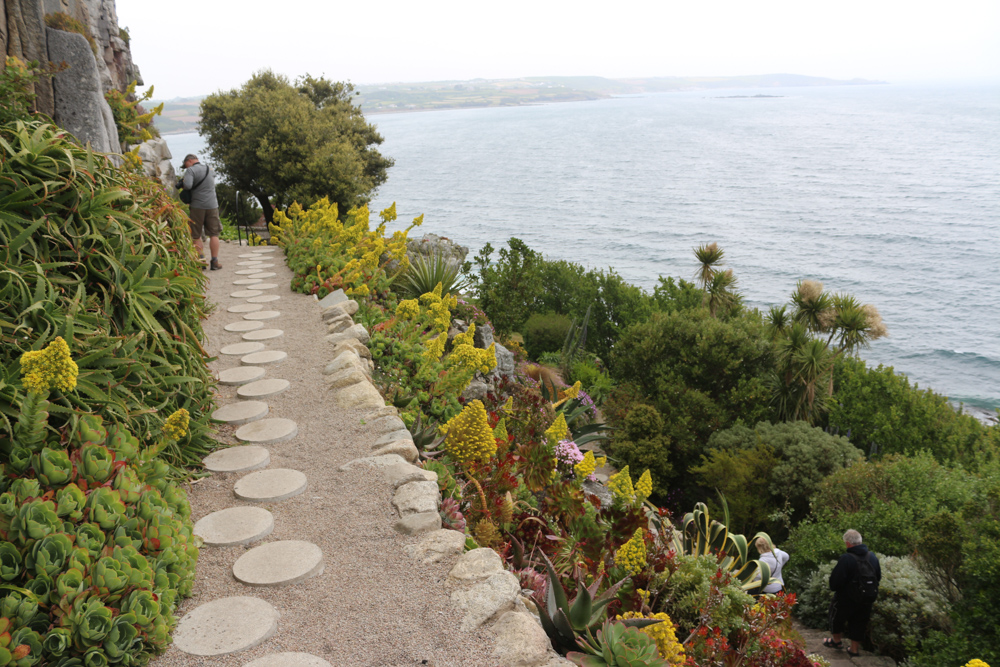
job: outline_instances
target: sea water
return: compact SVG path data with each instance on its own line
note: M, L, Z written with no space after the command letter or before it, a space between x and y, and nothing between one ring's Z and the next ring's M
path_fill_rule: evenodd
M763 308L786 302L798 279L820 280L832 292L848 292L878 307L891 334L861 354L872 364L890 364L916 382L983 411L1000 405L1000 87L867 86L704 91L622 97L592 102L370 116L386 139L380 150L397 161L372 205L373 212L395 201L402 222L424 213L424 228L470 247L470 258L486 241L497 247L513 235L547 256L618 271L626 279L651 290L660 275L692 279L697 266L691 250L699 244L718 241L749 305ZM167 136L176 159L204 148L196 135Z

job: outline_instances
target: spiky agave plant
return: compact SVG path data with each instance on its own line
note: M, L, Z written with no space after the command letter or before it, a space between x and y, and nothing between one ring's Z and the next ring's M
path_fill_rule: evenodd
M468 288L468 281L460 275L461 267L439 253L431 256L421 256L411 261L408 269L397 280L398 289L409 298L417 298L421 295L433 291L438 283L442 283L442 294L455 294Z
M596 636L587 636L582 643L584 650L580 652L573 651L567 654L567 658L580 667L669 667L669 663L660 657L655 640L639 629L639 625L628 621L645 621L641 626L646 626L662 622L658 619L631 619L614 621L610 620L605 621L601 629L597 631Z

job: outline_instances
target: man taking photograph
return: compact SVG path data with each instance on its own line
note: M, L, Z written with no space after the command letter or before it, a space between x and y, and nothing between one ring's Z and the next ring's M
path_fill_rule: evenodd
M222 269L218 259L221 224L218 201L216 195L214 174L210 167L201 163L196 155L188 153L181 166L186 170L177 187L191 192L189 223L194 244L203 257L204 247L203 237L208 236L211 255L211 270Z

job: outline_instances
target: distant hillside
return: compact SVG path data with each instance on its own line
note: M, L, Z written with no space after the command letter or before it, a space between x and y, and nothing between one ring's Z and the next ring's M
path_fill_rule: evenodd
M856 79L847 81L791 74L768 74L762 75L723 77L663 77L612 79L594 76L529 77L514 79L484 79L368 85L357 85L358 101L366 113L378 113L446 109L508 106L603 99L617 95L733 88L763 88L819 86L870 85L884 82ZM164 100L164 113L154 121L163 134L195 131L199 115L198 105L205 96Z

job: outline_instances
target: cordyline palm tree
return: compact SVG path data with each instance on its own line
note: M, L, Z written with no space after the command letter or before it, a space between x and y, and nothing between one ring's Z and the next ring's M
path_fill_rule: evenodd
M719 309L728 309L739 303L741 296L735 289L738 280L731 269L724 271L717 271L710 279L706 288L706 298L710 313L714 318Z
M701 245L694 249L694 254L700 265L699 269L695 272L695 277L700 283L703 289L707 291L710 282L712 278L718 271L717 267L723 265L724 252L715 241L711 243Z

